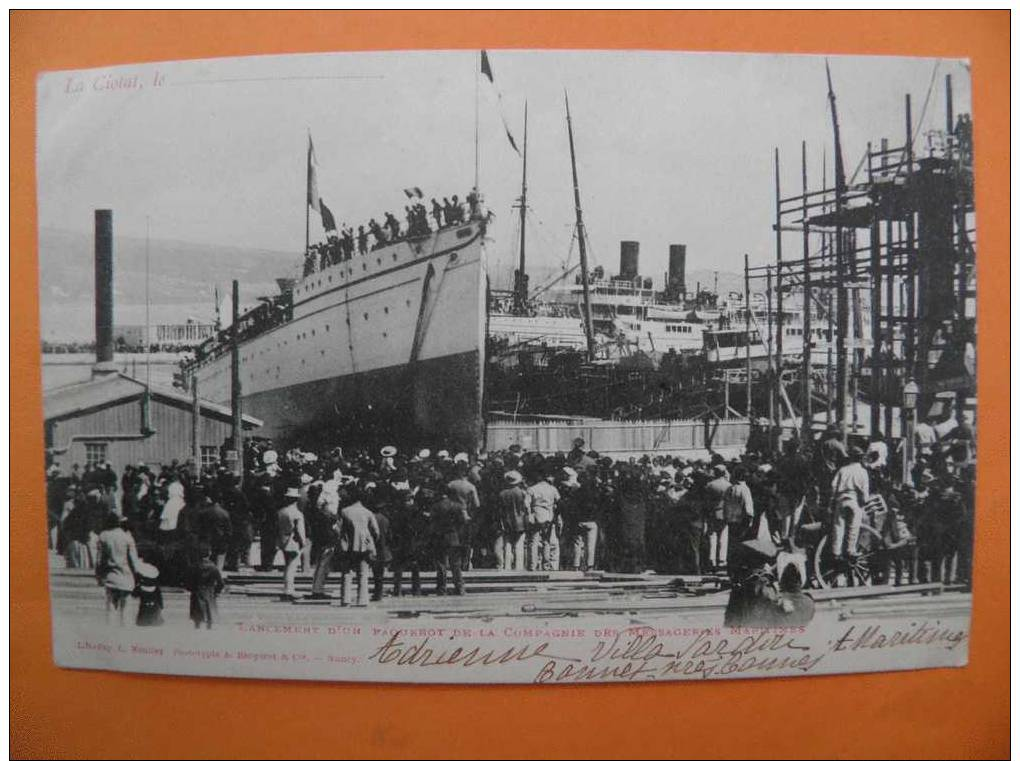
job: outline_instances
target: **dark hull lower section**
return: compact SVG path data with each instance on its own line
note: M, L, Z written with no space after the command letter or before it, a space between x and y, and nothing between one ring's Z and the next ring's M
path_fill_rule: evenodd
M264 425L256 435L272 438L279 448L300 444L304 447L318 445L339 446L393 444L466 449L476 449L482 445L480 356L478 352L467 353L420 361L416 364L309 382L244 397L244 412L264 420Z

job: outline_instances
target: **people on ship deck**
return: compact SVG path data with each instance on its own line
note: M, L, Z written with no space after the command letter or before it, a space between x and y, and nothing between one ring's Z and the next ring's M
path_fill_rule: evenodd
M369 220L368 226L370 232L375 239L375 243L372 249L380 247L386 243L388 239L386 233L374 219Z
M400 224L393 214L386 211L384 225L389 232L389 240L394 241L400 238L401 230Z
M369 251L369 236L374 237L373 250L404 237L413 238L428 235L433 229L429 222L429 215L434 219L436 229L463 223L467 219L481 219L481 197L476 188L472 188L466 199L467 209L460 201L458 196L444 197L442 205L434 198L430 199L431 212L420 202L403 207L406 225L402 230L400 221L391 213L386 211L381 225L372 218L366 225L359 225L356 236L352 226L342 225L338 234L335 230L330 232L325 243L310 244L304 260L303 275L307 276L337 263L350 260L355 254L364 255Z

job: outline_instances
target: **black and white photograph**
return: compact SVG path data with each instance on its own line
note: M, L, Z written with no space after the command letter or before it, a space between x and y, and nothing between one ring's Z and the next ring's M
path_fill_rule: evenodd
M310 54L182 61L45 73L37 81L37 199L47 527L54 660L60 667L206 676L349 681L547 684L772 677L962 666L968 662L976 466L976 251L970 63L960 59L628 51L490 50Z

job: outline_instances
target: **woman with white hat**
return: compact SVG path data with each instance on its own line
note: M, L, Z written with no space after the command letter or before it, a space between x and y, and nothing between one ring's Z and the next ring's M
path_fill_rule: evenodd
M386 445L380 451L381 459L379 467L379 472L384 475L394 472L397 468L394 459L398 451L396 447L391 445Z

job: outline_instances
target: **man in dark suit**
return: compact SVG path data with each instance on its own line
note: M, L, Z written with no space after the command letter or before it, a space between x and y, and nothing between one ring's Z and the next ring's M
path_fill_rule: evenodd
M376 552L373 567L373 588L372 601L382 601L385 570L391 563L393 559L391 547L391 525L387 512L389 505L377 498L373 504L368 505L374 514L378 527L379 533L376 543Z
M431 506L434 496L427 485L423 485L416 495L409 490L397 492L391 504L392 508L388 517L390 521L390 550L393 557L392 564L395 597L402 597L402 580L404 571L409 570L411 574L411 594L416 597L421 593L420 578L420 569L425 564L429 549L428 524Z
M227 554L229 550L232 536L232 523L230 514L224 509L220 503L213 500L207 493L202 499L197 510L194 515L195 532L200 542L210 546L213 561L219 570L223 570Z
M464 594L463 566L466 549L464 533L467 517L464 505L457 497L456 491L447 486L444 496L432 509L432 524L436 555L437 579L436 594L446 595L446 575L452 569L454 588L454 594L460 595Z

